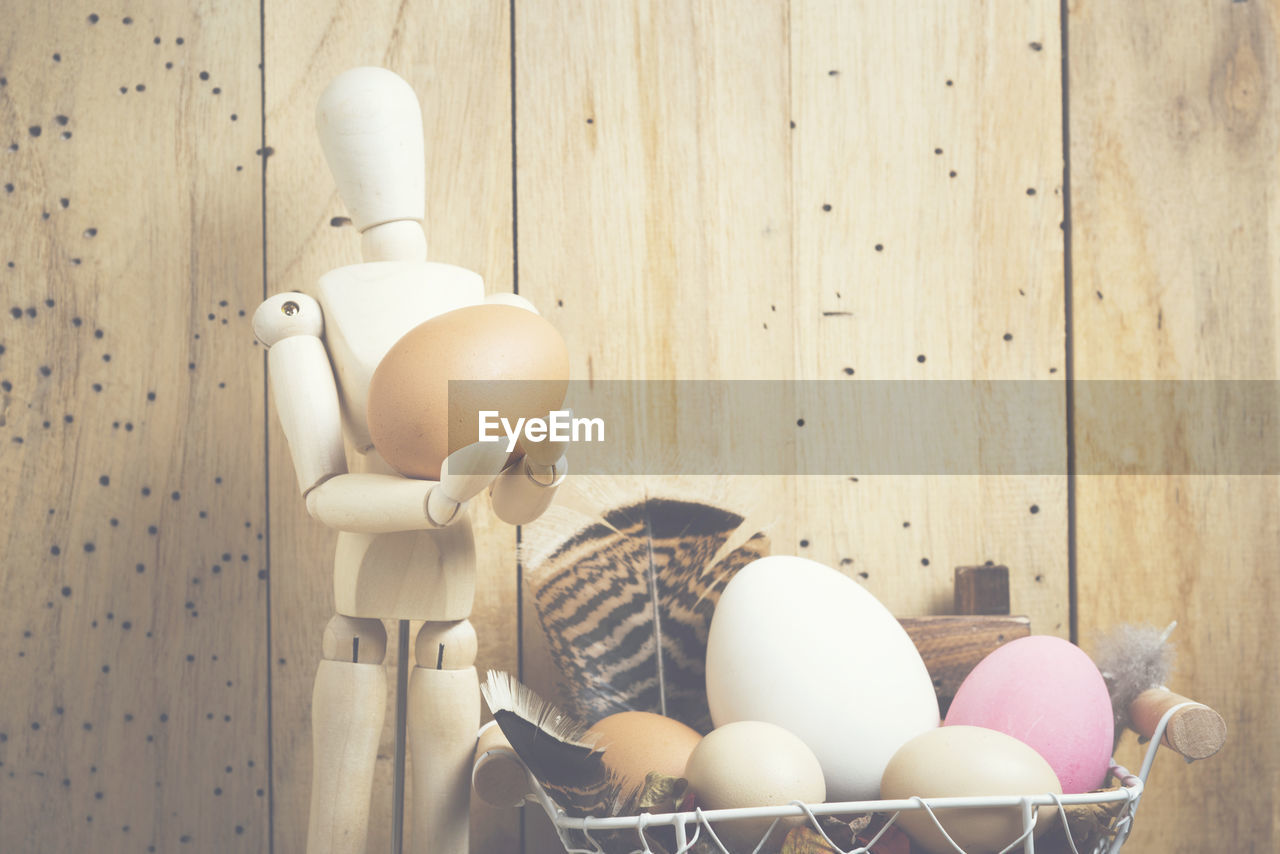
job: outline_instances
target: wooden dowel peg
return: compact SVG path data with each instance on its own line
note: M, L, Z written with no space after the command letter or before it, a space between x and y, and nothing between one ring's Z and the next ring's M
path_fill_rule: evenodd
M1174 713L1166 727L1162 744L1174 750L1189 760L1205 759L1218 752L1225 743L1227 732L1226 725L1221 715L1211 708L1162 688L1154 688L1141 693L1130 705L1130 715L1135 731L1146 739L1152 738L1162 716L1174 706L1185 703L1193 703Z
M527 770L496 722L491 721L481 728L475 751L472 775L473 791L484 801L494 807L519 807L531 792Z

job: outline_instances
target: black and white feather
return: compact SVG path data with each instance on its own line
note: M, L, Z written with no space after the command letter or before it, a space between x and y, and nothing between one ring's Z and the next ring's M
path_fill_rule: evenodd
M568 717L506 672L490 670L481 692L495 720L520 759L555 803L570 816L609 816L624 806L619 785L602 762L603 752L588 735L586 726Z

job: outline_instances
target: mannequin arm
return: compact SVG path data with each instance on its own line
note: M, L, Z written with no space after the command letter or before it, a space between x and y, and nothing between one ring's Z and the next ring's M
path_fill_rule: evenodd
M474 445L460 450L445 460L440 481L414 480L393 475L347 474L338 390L322 339L323 319L319 303L302 293L283 293L266 300L253 316L255 333L268 348L268 369L273 396L291 453L300 490L305 497L309 514L328 527L351 532L381 533L442 527L460 519L462 506L490 484L501 469L506 456L499 444Z
M321 336L323 332L323 317L319 304L312 298L300 293L283 293L269 298L254 312L253 323L255 334L268 349L268 371L273 397L292 457L299 487L304 495L327 479L347 472L337 387Z
M308 512L321 523L338 530L365 533L387 533L447 526L460 519L466 502L487 487L501 470L507 454L498 443L478 443L458 450L443 462L440 482L380 474L342 474L322 483L306 494Z

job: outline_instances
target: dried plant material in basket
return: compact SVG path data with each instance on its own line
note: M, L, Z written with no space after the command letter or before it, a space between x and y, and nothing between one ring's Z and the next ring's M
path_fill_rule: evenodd
M913 848L909 838L895 827L883 828L892 816L888 813L872 813L858 816L851 820L836 816L825 816L818 819L821 832L807 825L792 829L783 842L780 854L834 854L866 848L869 854L912 854L920 849ZM1101 841L1111 842L1116 836L1115 823L1128 807L1127 800L1112 803L1067 805L1063 807L1071 837L1079 854L1096 850ZM1035 844L1036 854L1075 854L1064 832L1062 822L1055 820L1054 825ZM706 854L719 853L709 844L704 850ZM689 854L698 854L696 845ZM1098 791L1118 791L1117 788Z
M1126 800L1096 804L1074 804L1063 806L1066 816L1066 827L1065 832L1061 821L1056 822L1036 844L1037 854L1073 854L1070 842L1065 838L1068 831L1076 849L1080 853L1096 850L1101 842L1111 842L1117 837L1117 823L1129 810L1130 804ZM1102 791L1119 791L1119 787L1113 787Z

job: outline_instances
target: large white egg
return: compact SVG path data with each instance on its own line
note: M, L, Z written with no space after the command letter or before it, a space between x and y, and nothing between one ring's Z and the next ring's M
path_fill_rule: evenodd
M706 678L710 713L716 726L743 720L765 721L785 728L805 742L821 762L829 801L878 799L882 773L897 750L910 739L939 725L939 708L930 677L912 641L892 614L864 588L837 570L804 558L772 555L755 561L741 570L727 585L713 614L707 645Z

